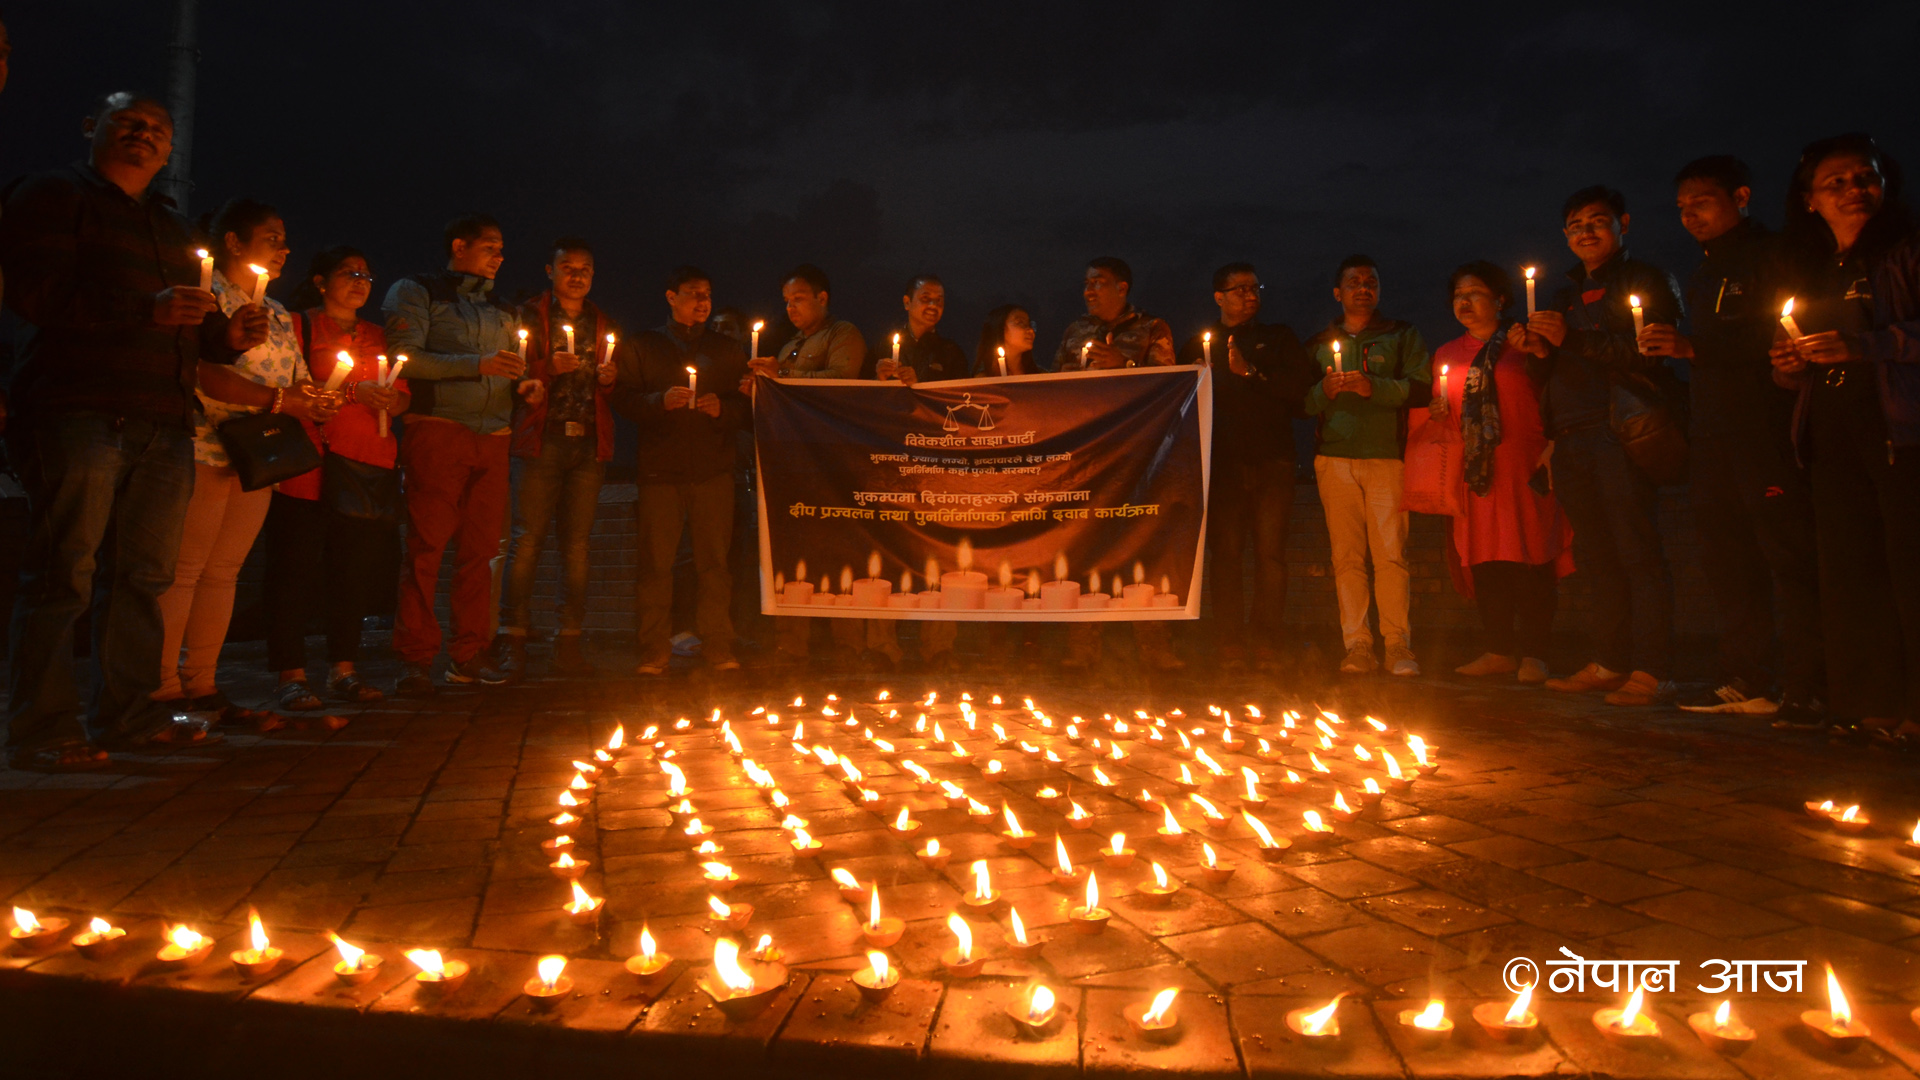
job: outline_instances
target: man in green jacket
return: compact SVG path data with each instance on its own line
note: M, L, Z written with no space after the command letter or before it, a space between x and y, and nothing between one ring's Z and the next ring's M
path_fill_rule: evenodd
M1419 332L1411 324L1377 315L1380 286L1378 266L1366 255L1351 255L1340 264L1333 292L1343 315L1306 343L1324 375L1305 398L1304 412L1318 421L1316 480L1330 536L1331 556L1346 654L1339 668L1343 674L1368 674L1377 669L1373 633L1367 618L1370 598L1377 606L1387 669L1396 676L1417 676L1421 670L1410 647L1408 567L1404 556L1409 518L1402 506L1403 460L1409 408L1425 406L1431 398L1430 354ZM1369 553L1375 578L1370 589L1367 574Z

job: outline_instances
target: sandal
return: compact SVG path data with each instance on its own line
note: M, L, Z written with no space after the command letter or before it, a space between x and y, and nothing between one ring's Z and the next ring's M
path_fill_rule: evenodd
M156 745L174 747L205 746L224 742L225 736L214 730L207 721L195 719L174 719L140 736L134 736L138 741L135 745Z
M7 765L12 769L50 773L68 773L88 771L104 767L111 762L108 753L80 739L69 738L57 740L37 746L13 748L7 751Z
M277 693L278 706L282 711L295 712L315 711L324 707L324 703L304 680L291 680L281 685Z
M337 700L360 704L378 703L385 700L385 694L363 681L357 672L349 672L327 680L326 688Z

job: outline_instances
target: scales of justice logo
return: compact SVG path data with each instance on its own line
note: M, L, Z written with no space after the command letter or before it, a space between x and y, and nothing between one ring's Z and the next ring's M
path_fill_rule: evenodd
M974 402L972 393L964 393L961 402L947 406L941 428L949 433L960 430L964 422L981 431L992 430L995 426L992 411L992 405L982 402Z

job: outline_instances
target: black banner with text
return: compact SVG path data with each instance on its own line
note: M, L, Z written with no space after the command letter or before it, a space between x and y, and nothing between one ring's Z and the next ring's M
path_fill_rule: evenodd
M759 476L762 611L769 614L830 617L1036 621L1174 619L1199 617L1211 416L1211 372L1203 367L1180 366L927 383L910 388L891 381L757 379L754 416Z

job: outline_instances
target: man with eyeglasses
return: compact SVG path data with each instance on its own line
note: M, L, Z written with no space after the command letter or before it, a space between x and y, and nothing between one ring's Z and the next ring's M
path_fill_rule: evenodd
M1068 325L1056 355L1056 371L1098 370L1151 365L1171 365L1177 360L1170 328L1165 321L1137 310L1130 301L1132 271L1126 261L1113 257L1096 257L1087 264L1082 289L1088 313ZM1171 631L1163 621L1133 623L1141 661L1163 672L1185 667L1171 649ZM1102 624L1095 622L1075 622L1068 627L1068 652L1061 665L1070 669L1083 669L1098 663L1102 648Z
M1236 261L1214 271L1212 285L1220 320L1187 341L1178 354L1183 364L1213 363L1215 371L1208 515L1209 577L1212 583L1213 626L1218 658L1225 668L1243 665L1250 641L1257 666L1270 669L1278 659L1287 588L1285 543L1294 492L1295 452L1291 421L1301 415L1303 397L1317 377L1310 360L1290 326L1259 321L1264 287L1253 264ZM1249 533L1255 546L1255 582L1250 626L1243 580L1243 552Z
M1573 676L1547 680L1549 690L1579 693L1605 692L1608 705L1645 706L1672 700L1672 583L1657 523L1657 486L1632 463L1610 424L1615 393L1661 391L1667 405L1677 408L1681 391L1660 357L1643 353L1646 337L1636 337L1632 299L1638 298L1643 323L1677 325L1683 313L1678 285L1667 272L1629 256L1624 242L1630 223L1624 195L1603 185L1575 191L1563 204L1563 229L1569 249L1578 260L1551 303L1509 334L1517 347L1535 357L1530 366L1542 395L1541 413L1549 443L1543 459L1553 489L1574 528L1574 557L1579 572L1589 581L1593 602L1592 660Z

